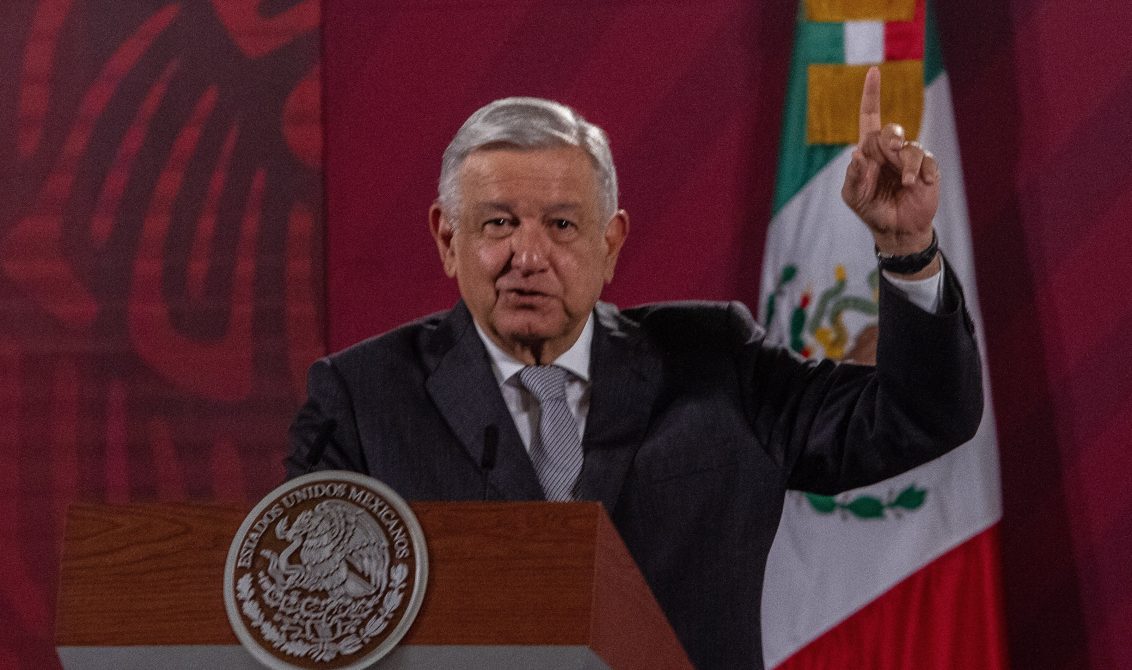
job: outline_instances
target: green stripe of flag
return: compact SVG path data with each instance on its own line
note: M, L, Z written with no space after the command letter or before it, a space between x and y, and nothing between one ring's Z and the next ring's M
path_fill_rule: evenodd
M925 44L924 67L925 88L935 80L944 70L943 58L938 36L938 31L935 17L934 6L933 2L927 2L925 15Z

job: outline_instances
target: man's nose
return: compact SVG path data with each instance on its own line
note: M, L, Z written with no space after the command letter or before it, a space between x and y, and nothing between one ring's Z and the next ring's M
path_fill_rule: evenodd
M512 248L512 266L521 272L528 273L537 272L546 268L547 258L547 247L546 230L536 221L522 221L511 236Z

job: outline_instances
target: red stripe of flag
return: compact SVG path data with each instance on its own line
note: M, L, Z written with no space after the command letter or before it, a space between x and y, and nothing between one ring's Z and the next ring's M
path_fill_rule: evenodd
M999 528L995 525L928 564L806 646L778 666L776 670L840 670L846 668L869 668L873 670L952 670L956 668L977 668L981 670L1004 670L1008 668L999 565Z
M885 52L884 57L886 61L899 60L922 60L924 55L925 25L925 0L917 0L913 20L907 21L885 22Z

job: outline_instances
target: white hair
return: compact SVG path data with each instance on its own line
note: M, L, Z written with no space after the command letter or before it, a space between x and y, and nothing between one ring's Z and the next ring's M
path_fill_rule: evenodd
M489 147L513 147L521 149L539 149L566 146L579 147L585 151L593 163L599 187L599 203L604 223L616 213L618 202L617 179L607 136L601 128L587 121L571 107L549 100L530 97L510 97L492 102L473 113L461 127L443 154L438 190L438 199L441 207L451 212L459 212L458 173L465 159L474 151Z

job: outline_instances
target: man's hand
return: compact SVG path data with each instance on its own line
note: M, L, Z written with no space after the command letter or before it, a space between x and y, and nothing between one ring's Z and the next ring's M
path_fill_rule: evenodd
M940 173L934 157L916 142L905 141L903 128L898 124L890 123L882 127L880 111L880 72L874 67L867 72L860 106L859 143L853 153L842 190L843 200L870 228L880 251L892 255L908 255L922 251L930 245L932 237L932 221L938 206ZM928 276L938 271L938 258L917 275Z

